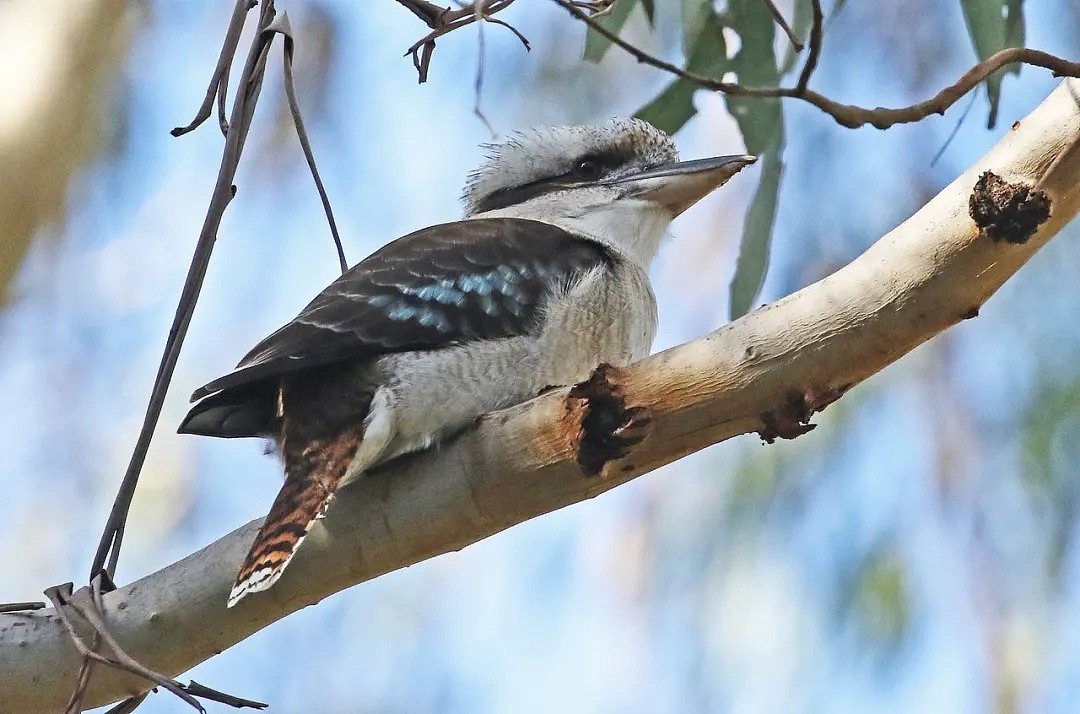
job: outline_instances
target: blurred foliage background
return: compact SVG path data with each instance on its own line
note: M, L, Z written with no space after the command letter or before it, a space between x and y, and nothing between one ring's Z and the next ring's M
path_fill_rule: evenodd
M464 550L366 583L282 621L190 672L199 681L294 712L621 712L1076 711L1080 699L1080 556L1075 531L1080 470L1080 236L1075 225L1062 233L972 319L928 343L830 408L812 435L766 448L750 437L718 445L592 501L540 518ZM0 601L33 599L47 585L83 577L131 448L220 157L222 139L212 126L177 140L167 130L188 122L205 90L227 22L229 3L26 0L0 4L0 33L9 48L0 118L0 449ZM678 221L653 273L662 315L658 349L698 336L744 310L800 288L852 259L976 160L1058 82L1039 69L1002 74L941 117L889 130L847 130L804 103L730 99L693 89L595 40L553 3L519 2L502 14L533 41L531 54L504 28L485 26L482 112L498 133L530 125L582 122L638 112L673 130L687 158L752 150L768 157ZM333 247L292 129L277 69L271 69L188 343L132 511L119 579L125 582L163 566L264 512L278 487L279 467L255 442L223 442L174 435L191 389L228 370L251 344L289 318L337 273ZM402 233L459 216L458 190L492 135L473 111L478 50L476 26L441 37L426 86L402 52L427 30L395 2L279 1L294 16L298 92L351 262ZM814 88L835 99L872 106L919 102L1000 47L1017 41L1074 59L1080 12L1074 1L835 0ZM658 2L623 0L606 21L648 51L753 85L791 76L800 62L757 0ZM802 0L777 4L803 33L809 16ZM154 696L139 711L180 712L181 702Z

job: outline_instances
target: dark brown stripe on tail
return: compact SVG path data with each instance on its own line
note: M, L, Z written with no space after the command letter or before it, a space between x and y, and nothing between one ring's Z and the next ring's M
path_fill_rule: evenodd
M313 440L305 443L289 438L287 426L283 446L286 471L286 479L239 572L228 602L230 607L249 593L268 589L279 578L314 522L329 504L362 439L362 426L346 429L333 438Z

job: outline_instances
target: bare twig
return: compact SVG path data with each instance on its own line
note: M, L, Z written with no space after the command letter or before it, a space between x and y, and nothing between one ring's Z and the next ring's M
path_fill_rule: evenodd
M194 119L187 126L174 128L171 135L178 137L193 130L203 123L211 114L215 95L218 101L219 122L223 135L227 135L228 127L224 111L228 74L236 52L247 12L257 5L257 0L236 0L216 67L212 76L204 99Z
M526 52L531 51L531 44L527 37L515 27L500 19L490 16L485 18L486 22L504 27L513 33L522 44Z
M840 103L807 88L800 91L797 87L749 87L692 72L660 59L627 42L578 9L571 0L553 0L574 17L643 63L657 68L705 88L726 94L767 98L794 98L806 101L829 115L841 125L850 128L857 128L868 124L880 129L886 129L896 125L919 121L933 114L942 114L958 100L992 73L1007 65L1021 63L1050 70L1055 76L1080 77L1080 63L1069 61L1042 51L1028 48L1009 48L1000 51L972 67L953 84L943 89L933 97L923 102L900 108L879 107L872 109Z
M431 28L433 29L439 25L443 16L451 11L451 7L442 7L425 0L397 0L398 3L404 6Z
M149 695L151 691L147 691L135 696L125 699L115 706L109 709L105 714L129 714L135 710Z
M474 114L484 125L493 138L497 134L484 113L481 105L484 75L485 46L483 22L477 25L477 64L474 87ZM475 7L478 17L481 11L478 3Z
M191 679L188 684L183 686L184 690L193 695L207 700L222 703L235 708L241 708L264 709L268 707L268 704L238 697L210 688Z
M796 85L795 91L800 94L805 93L809 81L818 64L823 38L823 29L824 17L821 5L821 0L811 0L812 18L809 40L809 50L807 58Z
M950 133L941 146L931 159L929 166L935 166L957 135L968 115L975 103L978 93L973 91L970 96L970 100L965 107Z
M84 655L76 680L76 684L66 705L65 714L81 714L86 693L94 669L95 659ZM105 571L102 571L91 580L91 589L93 601L99 609L103 609L103 590L114 591L116 586ZM126 700L119 705L129 704L130 711L137 707L145 697L136 696ZM98 652L101 642L101 634L95 631L90 648L93 652ZM137 702L131 703L134 698Z
M72 602L72 584L68 583L60 586L54 586L46 589L45 594L50 600L76 648L84 657L128 672L143 677L168 690L199 711L205 714L205 710L196 698L185 692L177 682L144 667L121 651L113 651L114 658L105 657L87 646L75 628L65 606L70 605L78 614L82 615L99 636L107 637L104 626L99 629L87 617L88 610L81 609ZM106 640L107 645L113 644Z
M784 31L792 45L796 51L801 51L804 47L803 43L798 39L793 30L786 20L783 15L772 0L762 0L779 27ZM817 0L815 0L815 5L818 5Z
M217 66L200 109L190 126L173 129L173 136L179 136L201 124L211 114L215 95L219 105L219 123L227 138L218 177L154 383L141 430L99 543L91 571L95 602L101 604L101 588L113 589L112 578L117 564L131 502L205 275L223 213L235 192L233 181L260 89L267 55L273 34L260 31L252 43L239 84L230 122L224 121L223 110L228 74L247 12L256 4L250 0L237 0ZM76 646L84 656L77 681L67 706L69 712L80 712L94 662L110 664L155 680L153 672L133 660L127 661L103 627L92 622L95 613L86 612L83 618L95 625L94 639L89 648L73 634ZM258 24L263 31L269 26L275 13L273 0L264 0ZM201 705L175 684L161 684L201 710ZM109 646L115 656L108 660L96 652L102 643ZM60 597L65 592L51 587L45 594ZM139 701L128 701L128 711L139 705Z
M85 658L144 678L168 690L199 711L206 713L196 696L228 704L235 707L262 709L266 704L231 696L203 686L193 682L186 686L167 676L147 668L126 652L111 634L100 613L102 607L100 578L96 578L91 588L81 588L77 593L73 593L71 583L49 588L44 592L56 609L57 613L76 648ZM73 610L94 633L95 645L88 647L75 628L67 609ZM121 703L119 710L131 712L146 696L142 694L130 698ZM81 712L82 697L80 692L75 705L81 708L74 709L70 701L68 712ZM109 655L103 655L96 651L99 642L107 648ZM84 597L87 601L79 602L80 597Z
M97 549L90 577L104 569L111 577L115 572L127 516L135 489L179 354L201 288L222 216L235 191L233 182L261 85L266 54L273 35L265 35L260 31L253 41L242 73L234 103L221 166L206 217L204 221L154 384L141 431ZM269 25L275 13L273 0L264 0L260 17L260 30Z
M335 245L342 274L347 271L348 265L339 233L328 196L318 171L311 146L304 125L295 90L293 75L294 40L287 14L283 12L281 16L273 21L263 32L279 32L284 39L283 61L284 83L288 102L294 122L295 129L323 206Z
M523 43L528 51L530 45L524 35L503 21L495 21L492 16L510 6L515 0L479 0L455 10L440 7L425 0L397 0L398 3L406 7L427 24L431 31L415 43L405 52L405 56L411 56L418 75L419 84L427 81L431 58L435 47L435 40L439 37L460 28L478 21L489 21L510 28Z
M971 68L953 84L943 89L933 97L923 102L900 108L888 108L880 107L872 109L839 103L809 89L802 95L788 93L780 96L793 96L806 100L831 116L840 124L849 128L857 128L868 124L880 129L887 129L894 125L919 121L933 114L942 114L989 75L1004 66L1019 63L1050 69L1054 76L1080 77L1080 63L1066 60L1042 51L1028 48L1009 48L998 52Z

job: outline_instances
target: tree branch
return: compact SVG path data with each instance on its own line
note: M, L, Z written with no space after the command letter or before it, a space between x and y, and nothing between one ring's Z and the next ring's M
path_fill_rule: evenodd
M767 98L791 98L803 100L817 107L846 128L858 128L868 124L880 129L887 129L898 124L917 122L933 114L942 114L989 75L1007 65L1020 63L1049 69L1055 76L1080 77L1080 62L1071 62L1042 51L1026 48L1009 48L1000 51L972 67L955 82L926 101L900 108L877 107L872 109L840 103L806 87L817 64L823 32L823 18L819 0L813 1L814 23L811 30L809 55L795 87L750 87L695 73L649 54L623 39L574 6L572 0L553 0L575 18L643 63L708 89L726 94Z
M135 659L173 677L286 615L345 588L442 553L458 549L528 519L595 496L676 459L735 435L757 432L767 440L805 433L810 415L939 332L978 313L979 307L1080 210L1080 82L1069 80L1005 136L992 152L859 258L827 278L693 342L665 351L629 368L600 370L585 385L555 391L480 420L478 425L444 448L397 461L342 491L326 519L317 523L285 576L273 589L226 610L226 597L238 566L260 522L251 522L182 561L104 596L103 616L115 638ZM0 699L11 712L61 709L79 669L79 658L54 609L0 615ZM87 703L96 706L145 691L146 681L108 668L99 672L87 693ZM612 444L633 445L628 450L604 451Z

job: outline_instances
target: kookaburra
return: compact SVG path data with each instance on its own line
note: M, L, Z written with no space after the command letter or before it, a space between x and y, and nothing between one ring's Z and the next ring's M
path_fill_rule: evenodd
M672 138L644 121L618 118L603 125L539 128L492 147L487 162L469 177L464 194L465 220L428 227L395 240L354 266L319 294L295 319L263 340L231 372L194 392L196 403L179 428L180 432L221 437L269 437L275 441L284 461L285 481L241 568L227 604L231 607L247 594L269 588L279 578L315 520L322 516L337 490L376 465L403 454L424 449L462 430L481 414L528 400L546 387L581 382L600 363L623 365L648 355L658 319L647 271L672 220L756 158L740 155L680 162Z

